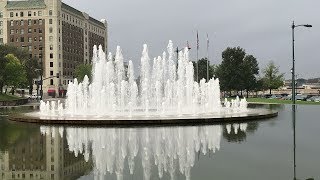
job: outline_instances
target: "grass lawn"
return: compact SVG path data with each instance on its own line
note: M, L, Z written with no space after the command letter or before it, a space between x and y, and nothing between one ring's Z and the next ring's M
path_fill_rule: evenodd
M20 99L20 97L14 96L7 94L0 94L0 101L7 101Z
M263 103L280 104L292 104L292 101L290 100L273 99L260 98L251 98L247 99L248 102L259 103ZM316 105L320 105L320 102L316 102L302 101L296 101L296 104L303 104Z

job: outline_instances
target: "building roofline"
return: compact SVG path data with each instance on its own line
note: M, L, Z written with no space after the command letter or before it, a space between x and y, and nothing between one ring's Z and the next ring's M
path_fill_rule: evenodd
M82 11L78 10L75 8L63 2L62 3L62 8L63 8L76 14L77 15L82 16L80 17L86 18L83 13ZM98 25L105 28L107 26L104 23L90 16L89 16L88 20L96 24L97 25Z
M5 7L6 9L11 10L28 9L41 9L39 8L43 9L46 8L46 5L44 1L42 0L30 0L26 1L21 0L19 1L7 1L7 3Z

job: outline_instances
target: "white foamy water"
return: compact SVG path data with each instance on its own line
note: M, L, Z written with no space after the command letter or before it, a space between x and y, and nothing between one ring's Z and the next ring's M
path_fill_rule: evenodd
M128 67L124 67L124 60L121 48L118 46L114 57L111 53L106 56L101 47L94 47L93 54L93 74L91 84L86 76L83 82L78 82L76 79L68 84L67 97L64 108L61 102L41 102L40 109L40 114L49 117L59 117L90 116L95 115L115 118L120 116L135 117L142 116L146 117L151 116L157 116L161 117L168 116L196 115L203 114L229 114L243 112L247 112L247 103L245 99L240 100L239 98L230 102L225 101L224 105L221 105L219 79L212 78L207 83L204 78L198 83L194 81L194 68L189 56L189 50L186 48L179 52L177 63L174 54L173 44L170 40L166 50L162 55L151 60L149 56L147 45L143 45L143 48L140 65L140 75L135 73L132 61L128 61Z

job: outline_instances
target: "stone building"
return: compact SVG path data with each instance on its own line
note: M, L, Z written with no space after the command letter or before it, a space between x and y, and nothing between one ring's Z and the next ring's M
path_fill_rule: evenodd
M75 68L80 64L91 63L92 49L94 45L102 45L105 50L107 50L107 23L104 19L99 21L90 16L86 13L78 10L64 3L60 0L24 0L16 1L0 0L0 44L8 44L23 48L29 51L30 57L37 57L42 64L43 70L43 85L44 93L58 93L59 90L66 89L68 82L73 80Z

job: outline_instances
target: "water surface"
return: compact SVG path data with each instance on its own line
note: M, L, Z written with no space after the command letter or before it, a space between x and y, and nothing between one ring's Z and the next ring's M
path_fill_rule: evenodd
M305 179L310 178L319 179L320 155L319 110L319 106L298 105L294 114L291 105L274 105L265 107L279 110L279 116L270 120L236 124L197 126L153 127L131 128L87 128L48 126L42 126L31 124L22 124L9 122L5 116L0 117L0 179L120 179L221 179L225 180L236 179L258 179L262 180L279 179ZM9 113L1 111L0 115Z

